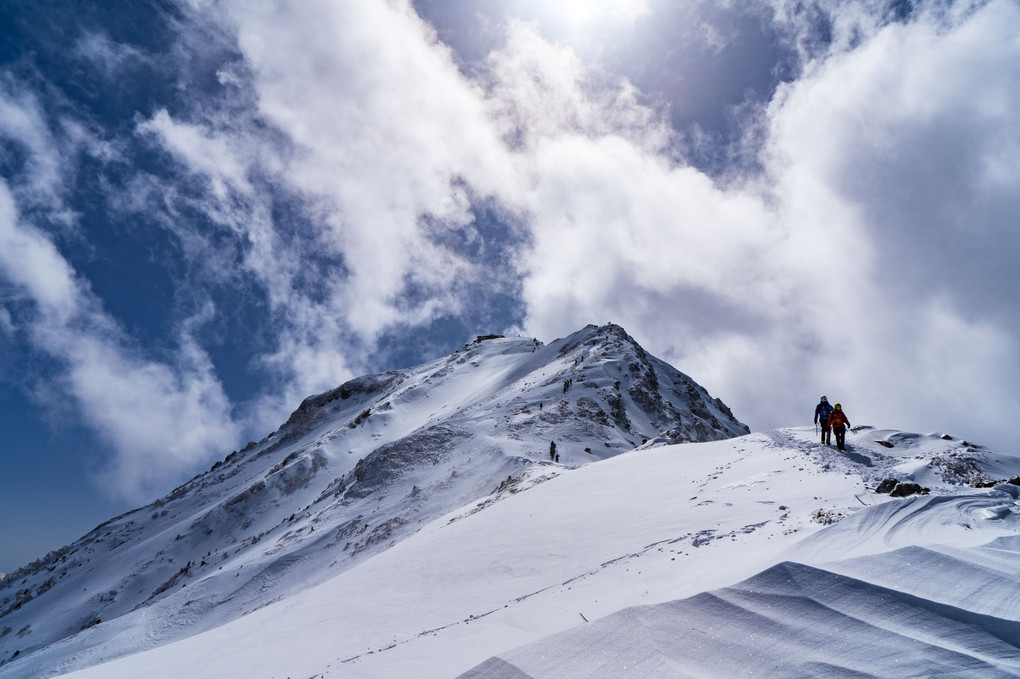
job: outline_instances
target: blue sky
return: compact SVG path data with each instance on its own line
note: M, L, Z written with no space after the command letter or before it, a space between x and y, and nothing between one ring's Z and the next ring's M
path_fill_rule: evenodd
M276 429L302 398L364 373L411 365L450 352L478 333L521 333L548 341L591 323L619 322L647 348L697 379L754 429L806 423L821 392L844 403L853 423L951 433L1017 453L1007 407L1020 396L1020 311L1010 292L1017 279L1020 160L1020 8L1013 2L665 2L658 0L308 0L303 3L193 0L90 4L13 0L0 12L0 373L0 571L8 571L77 537L109 517L158 497L239 447Z

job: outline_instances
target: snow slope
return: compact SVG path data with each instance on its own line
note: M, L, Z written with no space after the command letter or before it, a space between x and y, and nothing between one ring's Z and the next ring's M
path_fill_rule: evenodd
M598 621L494 657L461 675L462 679L649 676L712 677L1020 677L1020 550L1015 492L997 491L969 497L923 498L891 502L891 506L869 508L817 535L832 555L864 548L869 556L812 565L786 560L738 584L663 604L628 608ZM881 552L892 532L912 544L921 533L939 542ZM970 525L964 544L1002 532L1008 533L984 544L964 546L959 543L961 525Z
M963 484L1020 470L1020 461L951 438L858 428L845 455L814 442L813 430L803 427L715 442L651 447L581 467L536 465L495 493L434 519L415 533L330 579L205 632L67 675L77 678L158 677L574 677L1019 676L1017 586L1020 544L1020 488L1008 485L976 490ZM925 480L933 495L898 499L867 490L891 474L905 480ZM66 668L89 665L87 632L58 644ZM38 676L45 667L34 654L0 669L0 677ZM120 637L146 637L147 625L113 620Z
M548 345L524 338L481 338L454 354L419 367L362 377L305 401L278 431L236 452L157 502L104 523L79 541L19 570L0 584L0 676L48 676L141 651L213 629L349 571L374 570L382 556L430 522L492 493L511 494L546 476L626 452L643 443L723 439L747 432L725 405L676 369L646 354L620 327L589 327ZM557 459L550 458L550 443L555 443Z
M815 520L837 522L794 543L780 562L736 584L665 603L626 608L605 618L497 655L459 676L463 679L644 676L651 677L1020 677L1020 486L1004 484L988 490L963 491L960 478L1019 468L1020 460L992 455L963 442L863 427L851 436L851 448L843 458L818 445L803 446L804 430L772 432L772 438L809 454L817 468L859 478L866 484L893 471L903 480L926 480L939 495L896 500L869 492L854 493L862 507L820 507Z

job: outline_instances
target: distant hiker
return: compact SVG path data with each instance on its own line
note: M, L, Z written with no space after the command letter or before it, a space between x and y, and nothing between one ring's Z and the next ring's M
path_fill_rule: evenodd
M551 460L555 461L556 455L556 445L554 441L551 441L549 450L550 458Z
M560 455L557 453L556 452L554 459L556 463L559 463L560 461Z
M814 417L814 422L821 425L821 443L828 445L831 443L830 417L833 410L832 406L828 402L827 397L822 395L819 403L816 407Z
M837 403L829 419L829 423L836 435L836 439L837 449L841 451L845 451L845 438L846 430L850 425L849 421L842 409L841 404Z

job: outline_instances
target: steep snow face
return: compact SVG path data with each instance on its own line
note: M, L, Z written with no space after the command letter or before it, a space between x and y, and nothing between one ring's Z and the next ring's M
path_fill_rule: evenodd
M322 583L204 633L71 674L74 679L114 679L242 676L383 679L414 676L475 678L673 676L1016 676L1017 634L1016 575L1020 557L1020 486L969 487L956 470L973 471L972 482L996 480L1020 471L1020 461L941 435L914 435L859 427L850 434L847 454L817 443L811 427L749 435L724 441L648 448L579 467L535 465L491 494L427 523L421 530ZM42 676L57 665L65 670L98 662L92 635L100 633L105 624L0 668L0 678ZM909 463L914 479L927 477L931 495L900 500L874 491L875 483ZM124 617L109 624L121 632L110 644L131 638L144 640L158 621Z
M253 443L151 505L106 522L82 539L0 580L0 668L13 660L12 671L35 652L39 677L69 666L94 663L218 626L278 599L334 576L392 547L430 520L482 498L497 488L513 493L542 477L525 477L524 471L537 466L554 472L614 456L640 445L725 439L748 432L725 405L686 376L644 352L620 327L587 327L547 346L531 339L490 338L418 368L366 376L305 400L280 429L258 443ZM78 649L72 663L61 655L67 643ZM136 626L146 627L144 638L123 632Z

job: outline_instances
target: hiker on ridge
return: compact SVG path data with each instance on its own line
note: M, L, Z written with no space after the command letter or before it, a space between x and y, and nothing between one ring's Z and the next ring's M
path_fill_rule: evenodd
M814 422L821 425L821 443L828 445L831 443L830 417L833 410L832 406L827 402L827 397L823 395L815 409Z
M845 451L845 438L846 430L850 425L849 421L842 409L841 404L837 403L834 410L830 416L829 423L835 433L836 437L837 449L841 451Z

